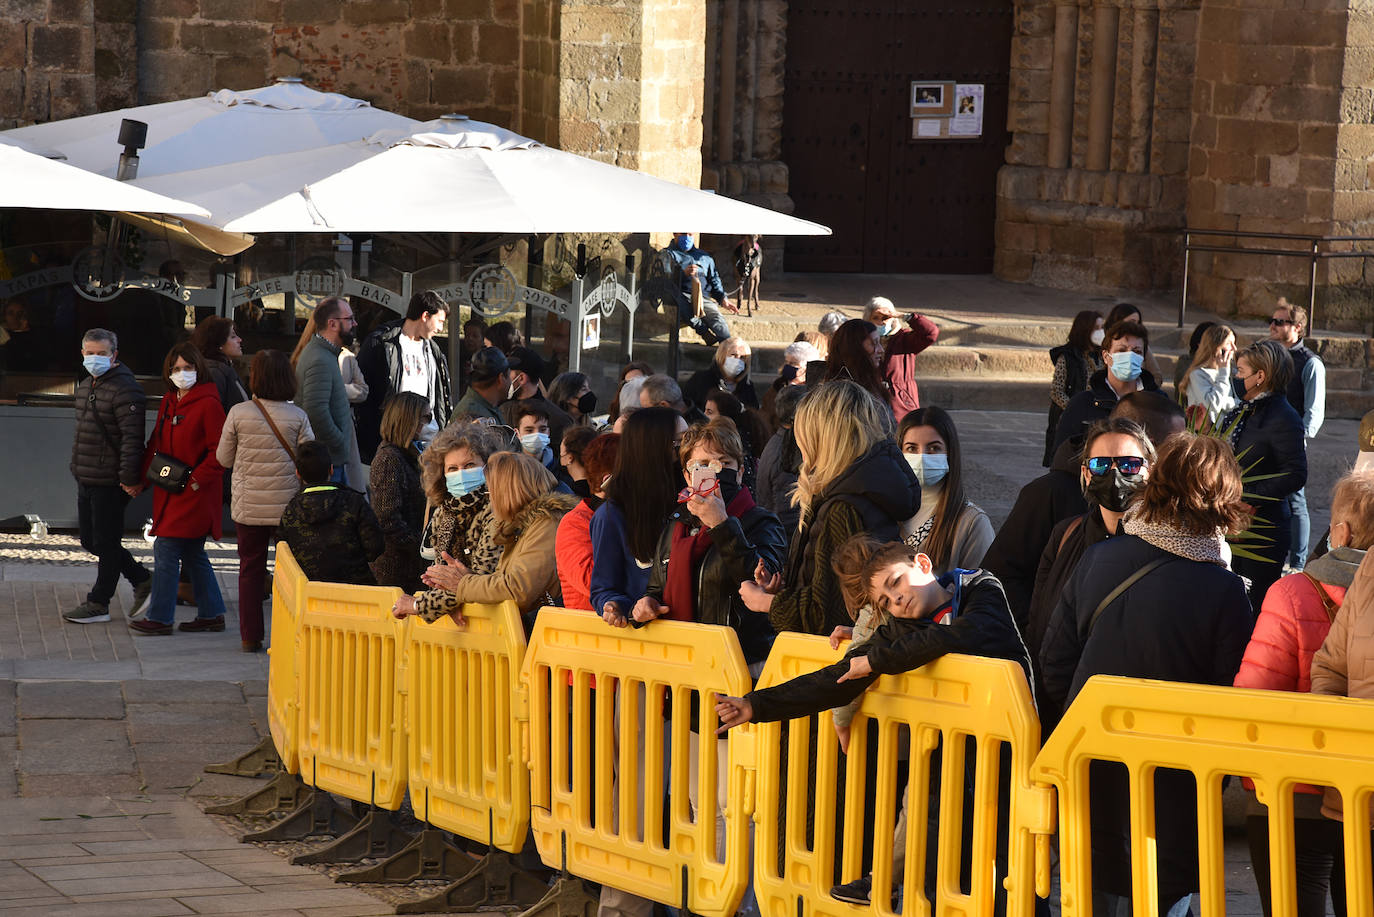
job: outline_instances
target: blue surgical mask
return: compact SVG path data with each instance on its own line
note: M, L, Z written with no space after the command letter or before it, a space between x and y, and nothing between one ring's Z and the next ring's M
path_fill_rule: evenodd
M519 437L523 450L528 454L537 458L541 456L550 443L550 436L546 433L529 433Z
M485 482L484 467L475 467L445 473L445 481L448 492L455 497L460 497L479 489Z
M686 252L691 250L694 246L694 238L689 234L674 239L674 246L680 251Z
M84 357L82 362L84 367L92 376L97 377L101 376L111 368L112 364L112 358L105 355L88 355Z
M941 453L922 454L916 453L904 453L904 457L914 472L922 487L929 487L941 483L948 473L948 455Z
M1140 377L1143 365L1143 355L1132 352L1117 352L1109 355L1110 361L1110 371L1117 379L1123 382L1131 382L1136 380Z

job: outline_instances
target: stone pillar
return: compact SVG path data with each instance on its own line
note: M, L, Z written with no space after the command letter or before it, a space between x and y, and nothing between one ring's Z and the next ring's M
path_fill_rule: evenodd
M1116 83L1117 46L1120 12L1117 6L1104 4L1095 8L1093 20L1093 39L1090 72L1090 92L1086 168L1090 171L1104 171L1109 167Z
M1078 5L1074 2L1065 2L1055 8L1053 40L1052 76L1050 90L1050 124L1048 142L1047 166L1060 169L1068 167L1071 148L1073 123L1073 99L1077 65Z

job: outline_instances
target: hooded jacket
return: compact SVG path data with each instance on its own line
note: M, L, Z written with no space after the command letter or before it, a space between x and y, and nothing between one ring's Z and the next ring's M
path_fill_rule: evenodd
M290 500L282 514L277 536L288 545L308 580L359 585L377 585L369 563L383 552L384 540L376 516L362 493L334 484L322 484L306 488Z
M219 540L222 533L222 488L223 470L215 455L225 419L218 392L213 383L207 380L199 383L182 394L170 390L162 399L154 432L145 450L142 467L145 474L156 452L171 456L191 466L190 482L180 494L173 494L159 487L153 487L153 535L176 538L205 538L208 534Z
M383 325L372 332L363 343L357 359L368 387L367 399L358 406L358 442L363 463L370 463L380 443L380 426L384 402L389 395L401 390L403 371L400 339L405 319L399 319ZM433 421L442 430L453 411L452 393L446 357L435 341L429 337L423 341L429 354L431 368L429 397L433 412Z
M557 604L561 593L555 559L555 541L559 522L579 502L575 496L550 491L532 500L511 521L501 523L497 538L506 545L495 572L487 575L470 574L460 580L455 590L432 589L417 595L417 615L430 622L459 610L464 603L493 604L512 599L519 607L529 632L536 611L546 603Z
M88 376L77 385L75 392L76 427L70 469L77 482L90 486L136 486L142 479L146 418L146 395L129 368L121 363L117 363L99 377Z
M258 406L262 405L293 452L300 444L313 440L313 435L305 412L290 402L249 400L235 405L229 410L216 452L217 459L225 469L233 469L235 483L231 499L231 516L237 524L272 526L278 525L285 506L300 489L293 459L277 438Z
M835 479L814 500L803 527L793 539L784 572L782 591L774 597L768 616L775 632L793 631L829 635L837 625L851 625L837 577L831 567L831 558L841 545L854 534L867 533L884 542L898 539L901 523L915 514L920 504L920 484L894 441L884 438Z
M732 627L737 633L746 661L752 663L764 661L771 647L773 635L765 620L748 609L739 594L739 583L752 580L760 558L769 570L779 569L786 553L787 540L779 519L767 509L756 505L737 517L731 515L723 523L708 530L711 545L696 572L695 604L691 618L694 622ZM650 571L647 595L662 603L667 580L674 528L680 524L695 527L700 523L681 505L671 516L660 537Z

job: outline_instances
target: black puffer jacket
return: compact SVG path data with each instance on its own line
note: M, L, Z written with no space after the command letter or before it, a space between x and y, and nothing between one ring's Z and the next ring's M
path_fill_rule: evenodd
M694 621L706 624L729 626L737 632L746 661L752 663L765 660L774 637L766 616L753 613L743 603L738 591L740 583L753 580L757 563L761 558L769 570L780 570L786 551L786 535L776 515L761 506L755 506L738 517L731 517L708 532L713 546L707 551L696 574ZM661 535L652 565L646 594L662 603L674 529L680 523L694 526L699 523L683 507L679 507L671 516Z
M725 391L723 375L714 361L708 368L694 373L682 387L684 399L690 404L698 408L704 407L707 396L716 391ZM749 374L747 370L744 377L737 382L733 394L744 406L759 409L760 403L756 388L749 380Z
M828 636L837 625L852 625L831 560L835 551L853 534L866 533L882 541L898 540L901 523L915 514L920 504L920 484L894 441L886 439L873 446L869 451L826 487L813 503L806 526L793 538L786 567L782 592L775 596L768 616L775 631L797 631Z
M98 378L88 376L77 385L75 393L76 428L70 469L77 482L93 486L136 485L141 481L146 429L146 395L129 368L123 364L116 364Z
M1108 368L1095 372L1089 379L1088 388L1071 398L1056 428L1053 445L1056 450L1066 440L1085 433L1090 425L1096 421L1108 418L1120 399L1115 390L1111 388L1107 378ZM1159 391L1159 384L1149 371L1142 371L1139 380L1142 391Z
M363 585L377 585L369 563L383 552L384 541L376 516L362 493L332 483L308 487L292 499L284 509L277 536L286 543L309 580Z

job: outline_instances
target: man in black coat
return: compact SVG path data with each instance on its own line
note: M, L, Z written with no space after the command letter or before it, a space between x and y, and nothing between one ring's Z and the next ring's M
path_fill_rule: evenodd
M359 450L363 463L369 465L380 443L380 424L386 399L393 393L409 390L429 400L435 433L446 425L454 407L446 356L433 338L443 333L449 305L433 291L422 291L411 298L405 317L381 326L369 335L360 349L358 363L369 388L368 398L357 408Z
M129 368L118 361L118 341L114 332L94 327L85 333L82 342L82 362L89 374L75 389L76 427L70 469L78 485L78 521L82 548L98 557L97 578L84 603L63 614L65 619L76 623L94 623L110 621L108 606L122 574L134 588L134 612L143 609L151 590L151 575L122 545L125 506L141 490L146 421L146 395Z
M1070 400L1056 429L1053 444L1056 451L1067 439L1081 435L1094 422L1107 418L1121 399L1134 392L1143 391L1158 392L1160 386L1151 374L1143 369L1144 356L1148 349L1149 331L1139 322L1121 321L1107 329L1103 345L1103 357L1106 368L1091 375L1088 389L1077 394Z

